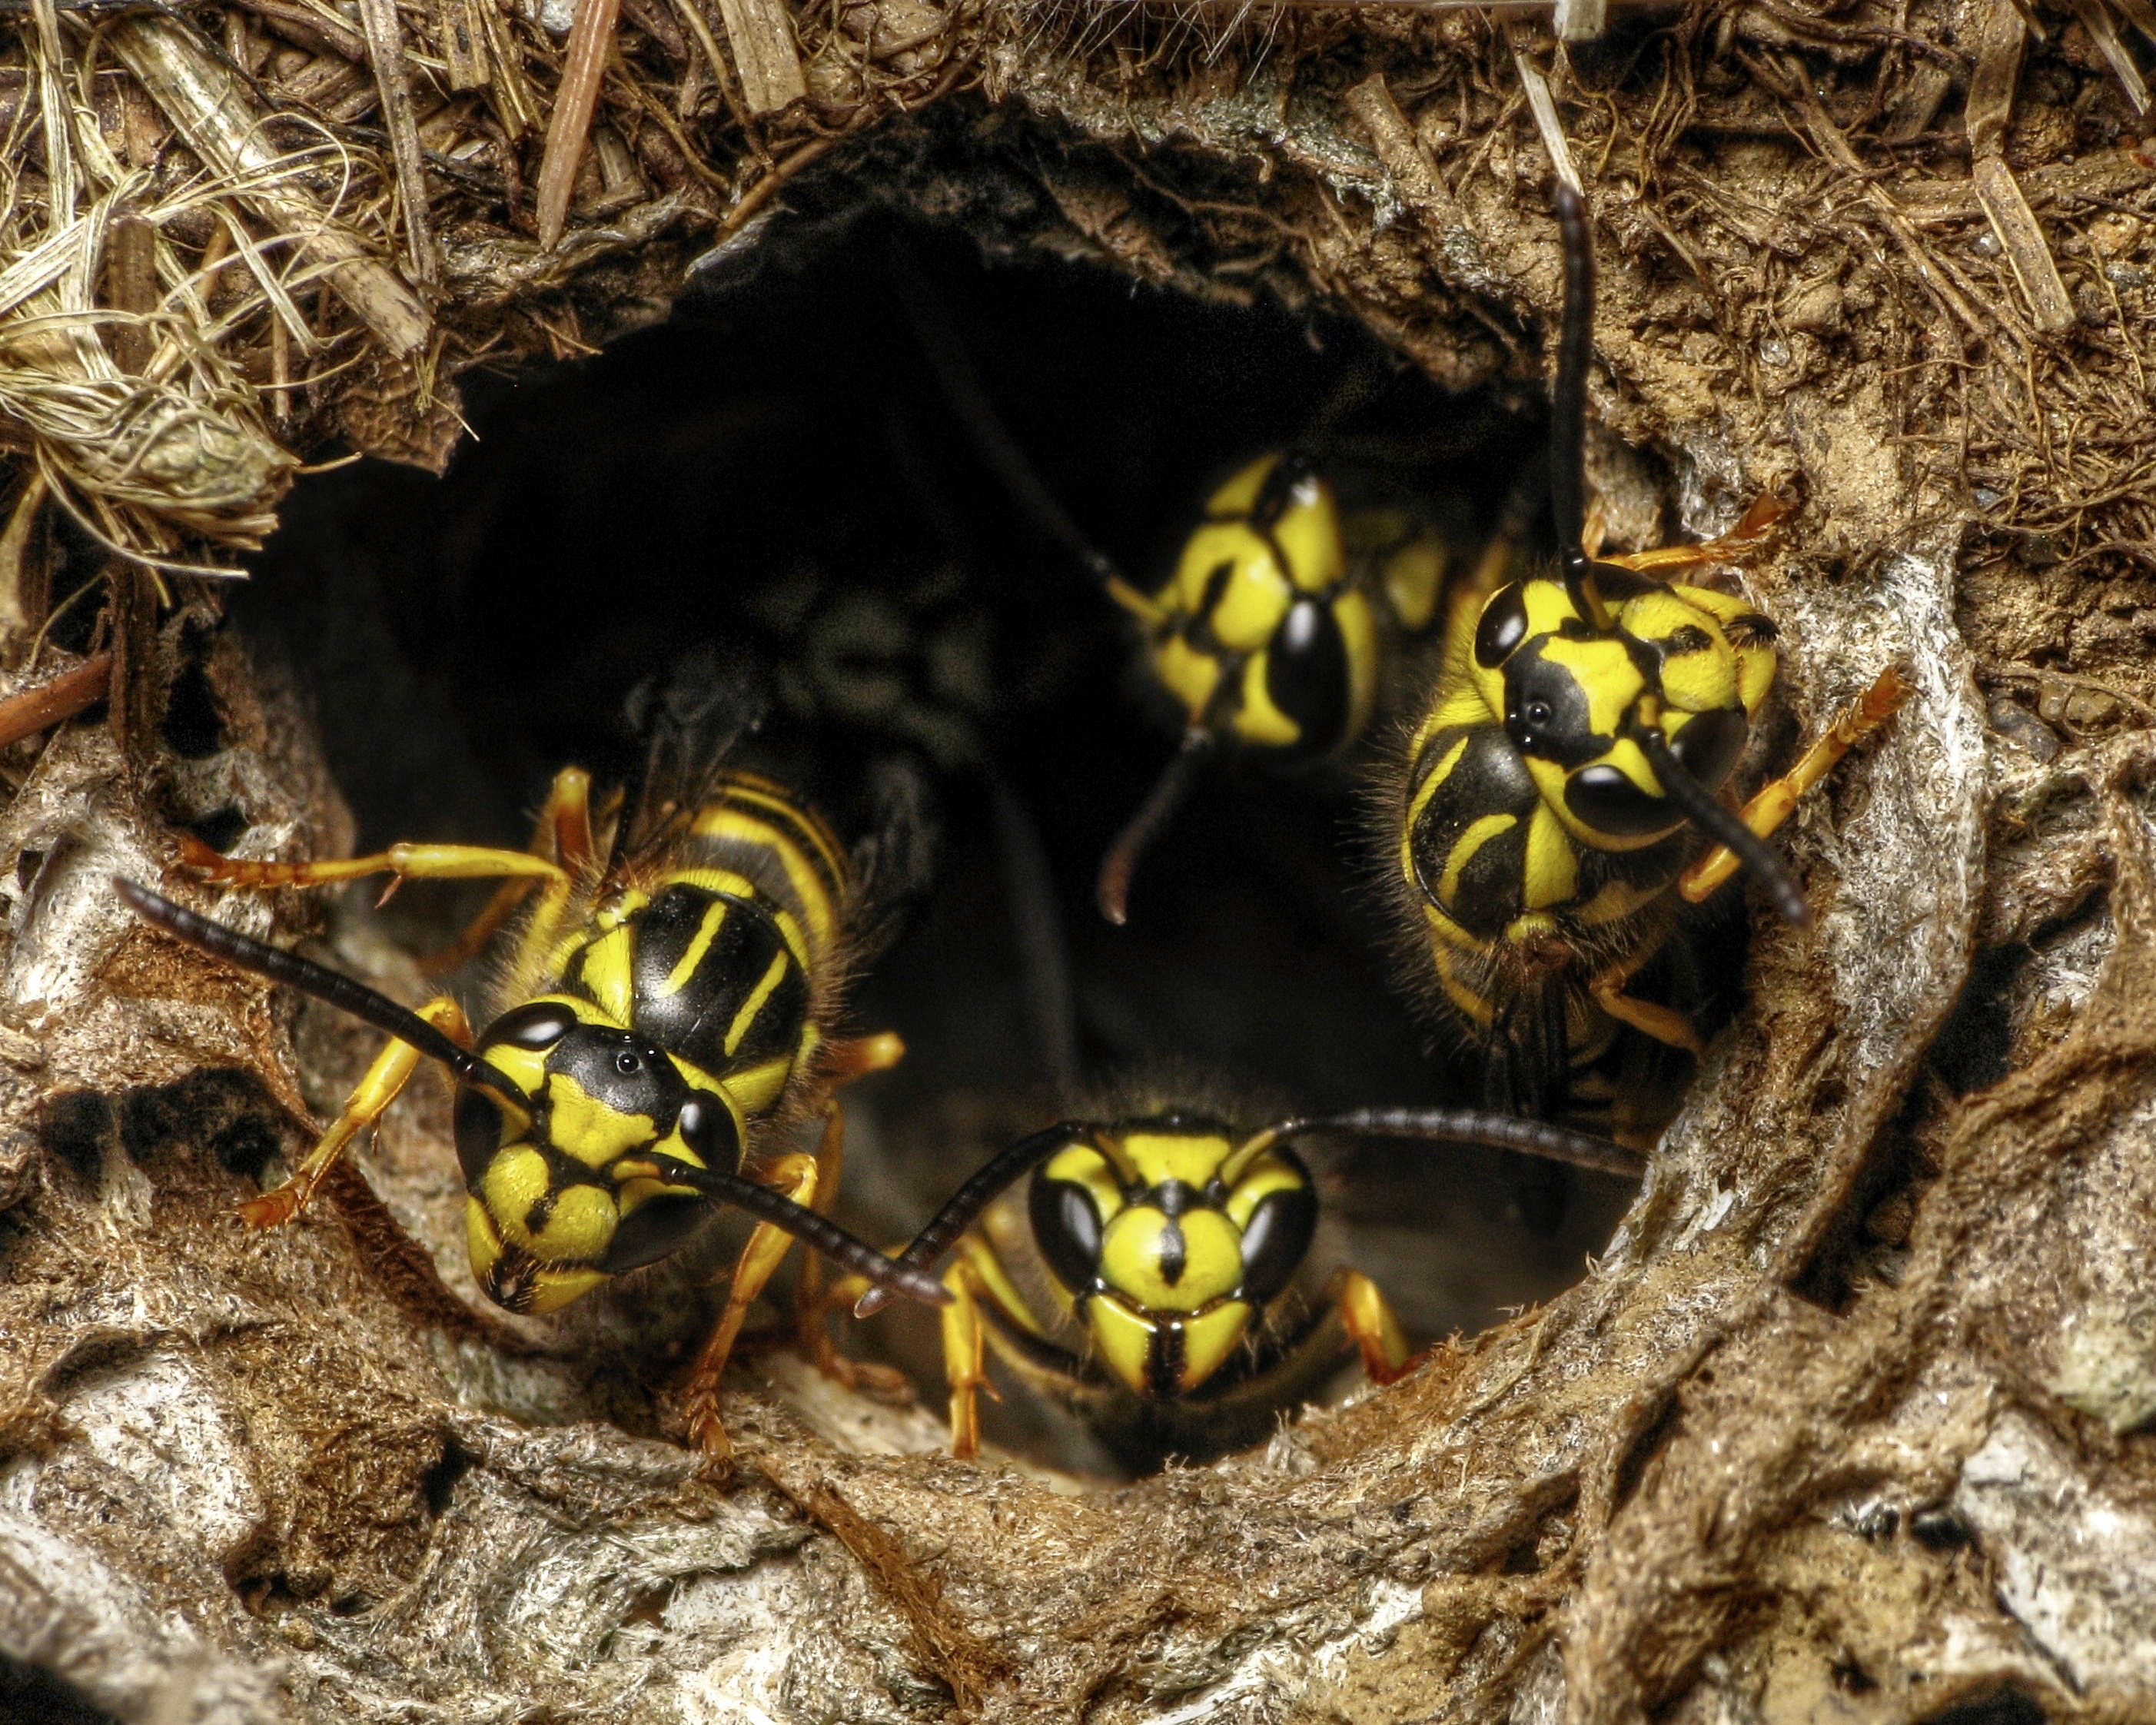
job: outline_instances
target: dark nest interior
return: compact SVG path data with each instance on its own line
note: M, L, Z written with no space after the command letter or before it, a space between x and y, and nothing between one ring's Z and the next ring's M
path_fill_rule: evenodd
M516 846L559 764L622 774L638 749L624 714L629 690L699 642L720 646L771 693L771 716L741 751L862 831L878 774L903 769L926 785L935 866L859 989L850 1021L906 1038L905 1065L849 1091L850 1184L835 1214L871 1238L906 1239L994 1148L1140 1078L1252 1119L1287 1111L1485 1101L1471 1055L1421 1020L1395 978L1367 783L1375 749L1291 774L1234 757L1210 775L1144 865L1129 926L1111 928L1092 903L1100 858L1174 748L1174 714L1156 711L1125 619L984 468L890 284L899 250L935 286L1046 480L1122 563L1151 584L1169 565L1211 486L1249 459L1303 439L1334 403L1327 451L1396 494L1450 502L1458 564L1471 561L1542 429L1516 395L1439 392L1345 319L1195 302L1086 264L1040 259L988 270L964 237L861 209L800 222L737 281L702 286L662 323L593 358L540 363L465 388L474 435L442 479L377 462L300 481L231 618L309 693L363 850L419 836ZM1327 1253L1390 1286L1419 1346L1553 1294L1609 1237L1630 1183L1503 1152L1370 1145L1327 1164ZM485 893L426 886L401 894L382 921L414 952L445 947ZM988 1430L1045 1460L1114 1467L1014 1384ZM904 1311L844 1340L873 1358L896 1347L940 1406L934 1320ZM1722 917L1714 961L1733 979L1742 934Z

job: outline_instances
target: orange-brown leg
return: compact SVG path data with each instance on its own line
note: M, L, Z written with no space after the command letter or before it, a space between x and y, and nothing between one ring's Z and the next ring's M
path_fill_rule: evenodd
M821 1373L850 1389L857 1389L883 1400L910 1400L911 1386L903 1373L877 1363L854 1361L839 1353L830 1336L829 1317L840 1302L842 1290L851 1289L844 1297L847 1306L867 1290L865 1278L848 1277L829 1294L824 1291L824 1264L818 1254L804 1252L797 1281L795 1317L798 1345ZM836 1100L827 1104L824 1127L815 1157L818 1169L813 1206L819 1214L828 1214L842 1177L844 1153L844 1116Z
M1884 670L1865 695L1839 714L1825 732L1787 773L1763 787L1739 813L1749 829L1763 838L1773 834L1794 810L1800 799L1859 742L1889 719L1913 691L1895 668ZM1689 901L1701 902L1737 871L1740 862L1730 850L1718 845L1697 860L1679 879L1679 890Z
M1383 1385L1395 1382L1409 1370L1415 1361L1399 1320L1374 1281L1359 1271L1343 1270L1337 1273L1328 1291L1347 1334L1358 1348L1366 1375L1375 1384Z
M346 1101L342 1111L288 1181L239 1205L242 1219L254 1227L270 1227L289 1222L305 1207L342 1153L360 1132L373 1125L398 1095L423 1058L418 1050L393 1039L384 1046ZM440 1029L460 1046L469 1046L472 1036L461 1009L454 1000L444 995L419 1008L417 1015Z
M1674 546L1600 558L1601 562L1662 578L1707 565L1742 562L1759 549L1794 506L1782 499L1768 494L1756 500L1730 532L1697 544Z
M582 768L568 768L556 774L547 801L536 820L528 850L531 855L555 861L572 877L582 877L596 864L590 798L591 776ZM456 968L478 954L531 893L536 879L527 875L506 879L471 924L451 944L421 960L421 969L431 975Z
M1624 992L1625 986L1656 949L1651 944L1589 978L1588 985L1590 996L1605 1013L1658 1041L1702 1057L1705 1046L1690 1016L1673 1008L1630 996Z
M721 1381L749 1308L793 1245L794 1236L767 1223L757 1225L737 1264L730 1282L727 1303L684 1384L680 1399L692 1440L715 1460L726 1460L732 1451L717 1409ZM757 1178L798 1204L813 1207L816 1200L819 1170L814 1157L798 1153L782 1157Z

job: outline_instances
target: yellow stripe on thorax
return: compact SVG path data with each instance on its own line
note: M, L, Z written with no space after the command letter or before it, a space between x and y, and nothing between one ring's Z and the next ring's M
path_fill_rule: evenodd
M1480 850L1489 842L1517 824L1517 817L1512 813L1498 813L1481 816L1471 823L1451 848L1441 875L1438 894L1440 902L1450 907L1456 901L1460 877Z
M793 963L789 953L775 954L765 973L744 1001L726 1032L723 1046L729 1057L736 1052L748 1030Z
M837 909L828 876L786 830L752 811L724 804L711 804L699 811L691 829L697 838L731 840L758 848L773 856L783 870L819 951L829 948L836 929Z
M771 916L788 946L805 970L810 968L810 948L798 921L788 909L746 877L727 869L713 866L701 866L671 870L664 877L663 885L682 884L752 902Z
M707 907L696 932L673 968L654 992L659 999L670 998L687 985L703 962L721 931L732 906L731 900L717 899Z

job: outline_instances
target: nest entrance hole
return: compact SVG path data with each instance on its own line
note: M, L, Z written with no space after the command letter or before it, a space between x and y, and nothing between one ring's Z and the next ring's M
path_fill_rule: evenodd
M812 793L850 836L870 818L865 788L888 761L909 761L927 787L941 850L933 889L858 991L855 1022L905 1034L906 1062L848 1092L852 1143L839 1217L874 1238L904 1238L992 1150L1134 1070L1179 1065L1203 1090L1317 1108L1479 1100L1480 1072L1430 1042L1394 988L1353 772L1284 776L1238 762L1210 773L1139 872L1129 927L1108 928L1091 903L1099 858L1173 749L1173 726L1144 699L1122 615L1006 497L955 419L890 283L901 245L933 286L1024 450L1072 516L1136 579L1159 579L1209 488L1240 463L1332 420L1338 458L1376 486L1441 499L1470 556L1543 431L1503 398L1442 393L1351 322L1196 301L1037 254L989 268L967 239L874 212L802 223L765 242L756 265L597 356L463 382L475 431L444 480L375 462L301 480L234 613L249 637L291 664L316 702L331 768L355 811L362 849L417 837L519 845L552 772L569 761L619 773L632 747L620 714L629 689L694 643L715 642L767 675L774 708L751 754ZM1328 1255L1376 1276L1419 1343L1484 1325L1573 1281L1629 1199L1630 1186L1495 1153L1373 1147L1326 1169ZM1101 1461L1062 1420L1014 1394L988 1410L989 1438L1065 1464ZM934 1321L895 1311L845 1343L895 1358L940 1403ZM402 893L386 914L412 950L440 945L474 905L436 886ZM1043 938L1062 951L1065 1051L1041 1004ZM1029 867L1042 897L1023 911Z

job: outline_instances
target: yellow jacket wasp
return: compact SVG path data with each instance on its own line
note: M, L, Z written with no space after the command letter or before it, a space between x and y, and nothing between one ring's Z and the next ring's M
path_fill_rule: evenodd
M1636 1178L1645 1165L1634 1152L1591 1134L1475 1109L1374 1109L1277 1122L1251 1132L1203 1109L1152 1106L1115 1121L1065 1121L1011 1145L967 1181L897 1260L921 1271L955 1253L942 1281L954 1298L943 1312L942 1338L954 1454L976 1454L986 1349L1034 1387L1072 1406L1109 1442L1139 1465L1216 1453L1261 1439L1282 1406L1315 1387L1352 1347L1373 1383L1391 1383L1411 1366L1410 1348L1383 1296L1367 1275L1342 1268L1313 1297L1300 1285L1318 1219L1317 1193L1295 1141L1327 1133L1484 1144ZM1046 1271L1054 1310L1040 1312L979 1223L993 1200L1029 1173L1029 1233ZM858 1315L880 1308L888 1291L872 1287L860 1296Z
M1150 592L1131 581L1079 527L1024 456L981 382L964 345L916 266L897 253L897 285L952 408L1012 498L1138 625L1149 676L1183 716L1181 745L1154 788L1113 843L1100 869L1096 899L1109 922L1124 922L1132 875L1141 856L1184 798L1205 762L1226 744L1288 767L1342 757L1367 735L1399 646L1433 624L1450 554L1445 539L1419 512L1398 507L1348 508L1306 449L1271 453L1245 465L1212 492L1170 575Z
M115 887L145 920L224 962L285 984L386 1031L392 1039L290 1181L241 1207L251 1224L273 1226L299 1213L352 1139L377 1122L425 1056L439 1061L457 1081L454 1136L467 1189L467 1242L475 1273L488 1296L512 1312L546 1313L684 1247L717 1204L743 1209L758 1221L733 1273L725 1310L690 1373L683 1399L692 1435L711 1453L727 1451L716 1403L719 1379L747 1311L795 1238L873 1285L939 1305L952 1297L932 1276L890 1259L817 1214L835 1182L844 1142L834 1087L899 1057L896 1037L843 1040L829 1034L844 976L847 919L857 907L849 860L821 819L781 786L743 771L710 773L687 798L631 798L595 823L588 774L572 768L559 773L529 851L409 844L358 859L292 863L233 860L183 839L186 864L217 880L255 888L328 884L383 872L401 879L499 878L506 884L459 947L469 950L531 900L495 993L499 1008L477 1038L446 993L413 1013L342 974L248 937L123 879ZM819 1154L772 1153L776 1129L820 1111L827 1117Z
M1805 895L1763 839L1843 754L1897 709L1907 690L1890 668L1791 769L1735 812L1715 795L1737 763L1777 670L1774 624L1740 598L1661 578L1667 572L1739 557L1762 540L1781 507L1763 501L1723 540L1596 560L1584 549L1584 446L1594 290L1592 244L1579 193L1561 182L1556 200L1564 248L1565 293L1553 408L1551 490L1559 554L1555 564L1498 585L1467 583L1450 599L1437 682L1382 794L1392 880L1440 1009L1493 1055L1522 1063L1536 1091L1609 1038L1614 1019L1669 1045L1698 1051L1698 1034L1682 1011L1628 993L1627 985L1673 931L1680 901L1702 901L1742 864L1767 886L1779 912L1795 924L1809 920Z

